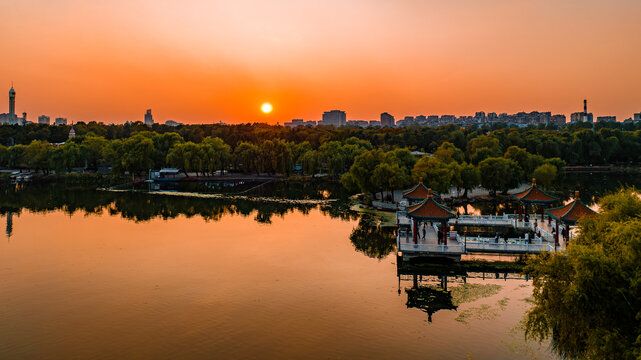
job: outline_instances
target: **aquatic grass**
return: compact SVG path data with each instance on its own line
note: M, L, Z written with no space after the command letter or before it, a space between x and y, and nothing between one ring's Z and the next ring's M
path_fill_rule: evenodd
M496 294L501 290L502 286L494 284L473 284L468 283L452 288L451 292L452 294L452 300L453 304L457 306L464 303L468 303L483 298L492 296Z
M482 305L461 311L455 320L458 322L468 325L471 320L490 320L494 319L499 316L499 312L497 308L486 304L482 304Z
M504 297L504 298L498 301L498 306L499 306L501 310L505 310L507 307L508 303L510 299L506 297Z

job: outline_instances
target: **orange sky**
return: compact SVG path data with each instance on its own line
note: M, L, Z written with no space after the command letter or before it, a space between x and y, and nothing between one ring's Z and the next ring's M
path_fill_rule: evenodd
M257 1L141 1L19 0L0 3L0 47L4 52L0 74L0 89L15 83L17 112L27 112L31 121L39 114L68 117L70 121L99 121L121 123L128 120L142 120L145 109L152 108L156 122L171 119L187 123L285 122L295 118L319 120L323 111L339 108L347 112L348 119L376 119L383 110L396 116L441 114L470 115L476 111L513 112L537 110L568 114L582 110L582 100L587 97L590 111L597 115L616 115L620 121L641 110L641 30L638 19L641 14L641 0L567 0L517 1L511 0L393 1L381 0ZM260 104L266 100L275 106L271 115L260 114ZM0 107L0 112L8 112L8 103Z

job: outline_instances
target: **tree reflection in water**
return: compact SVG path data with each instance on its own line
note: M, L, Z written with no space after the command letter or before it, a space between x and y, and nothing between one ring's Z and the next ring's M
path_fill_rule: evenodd
M199 216L208 221L218 221L226 214L234 214L249 216L253 214L256 221L262 223L271 223L273 216L283 216L296 210L306 214L312 209L318 208L327 215L344 219L357 219L357 214L350 212L344 202L339 200L328 205L320 205L305 203L245 200L154 195L141 192L119 192L99 191L77 186L67 186L63 184L32 184L27 186L0 186L0 208L3 213L11 212L19 214L24 209L34 212L43 212L61 210L70 215L79 211L89 214L100 214L105 212L111 215L118 215L132 221L148 221L155 218L170 219L180 216L192 217Z
M373 258L380 260L384 258L389 254L395 251L396 246L395 229L392 227L385 227L378 225L373 225L371 216L363 215L359 221L358 225L352 232L350 236L350 240L357 251L361 252L367 256Z

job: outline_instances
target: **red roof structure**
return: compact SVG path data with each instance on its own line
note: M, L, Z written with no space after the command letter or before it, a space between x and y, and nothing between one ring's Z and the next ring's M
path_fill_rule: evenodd
M598 213L586 206L583 202L579 200L579 194L578 190L575 194L575 200L563 206L546 210L549 215L555 219L557 219L569 224L574 224L580 219L586 217L598 215Z
M428 198L434 197L435 195L431 193L431 189L427 188L423 183L421 177L418 184L413 187L413 188L403 191L403 197L412 200L422 200Z
M408 216L419 219L434 221L443 221L455 217L455 214L444 206L435 201L433 197L424 199L421 203L409 207L407 211Z
M512 197L519 201L526 203L533 204L549 204L554 202L559 199L552 196L539 189L536 185L536 181L534 178L532 181L532 186L526 190L512 195Z

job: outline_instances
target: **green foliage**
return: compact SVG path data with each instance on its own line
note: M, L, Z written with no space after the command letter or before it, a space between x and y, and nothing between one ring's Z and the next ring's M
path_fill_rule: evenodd
M9 150L6 146L0 145L0 166L7 166L9 161L9 154L10 154Z
M456 185L458 185L459 189L465 189L464 197L467 197L467 192L473 189L480 184L480 173L478 167L471 164L464 163L461 167L460 172L460 183Z
M498 157L485 159L479 163L479 170L481 181L481 185L492 192L501 191L505 193L511 188L517 187L519 185L521 177L521 169L515 161Z
M454 162L450 164L448 164L435 157L423 156L416 164L412 170L412 176L415 182L422 178L424 184L436 192L442 193L444 192L448 192L454 184L459 168L458 164Z
M349 170L349 175L341 179L341 181L348 186L345 187L352 188L357 187L362 193L373 193L379 189L378 185L374 178L374 172L376 168L381 162L385 154L380 150L369 150L357 156Z
M35 140L26 147L24 153L24 157L26 161L26 166L32 169L45 171L49 169L48 158L52 148L47 142L39 140Z
M441 144L433 154L442 161L446 163L456 162L460 163L464 162L464 155L463 151L451 143L446 141Z
M504 154L504 158L512 160L516 162L522 170L523 177L526 181L533 177L534 170L542 164L543 164L544 160L542 156L530 154L526 149L515 146L510 146Z
M537 183L544 187L548 187L551 186L557 177L557 169L554 165L548 164L543 164L535 169L533 173L533 177L536 178Z
M534 307L528 312L526 326L527 336L540 340L550 337L554 349L563 357L571 359L635 359L641 357L641 200L636 190L629 189L601 198L600 205L602 212L600 216L579 220L579 235L574 238L564 253L542 255L534 259L526 268L526 272L534 277Z
M499 157L503 152L500 145L499 140L495 137L487 135L481 135L469 141L467 149L468 156L470 160L473 164L477 164L487 158L494 157Z
M300 162L302 166L303 173L307 175L311 175L312 177L319 171L321 162L321 158L318 152L314 150L309 150L303 154L300 158Z
M259 172L259 166L258 159L259 151L258 146L248 142L241 142L234 151L233 156L233 162L236 169L241 171L245 173L255 172Z

